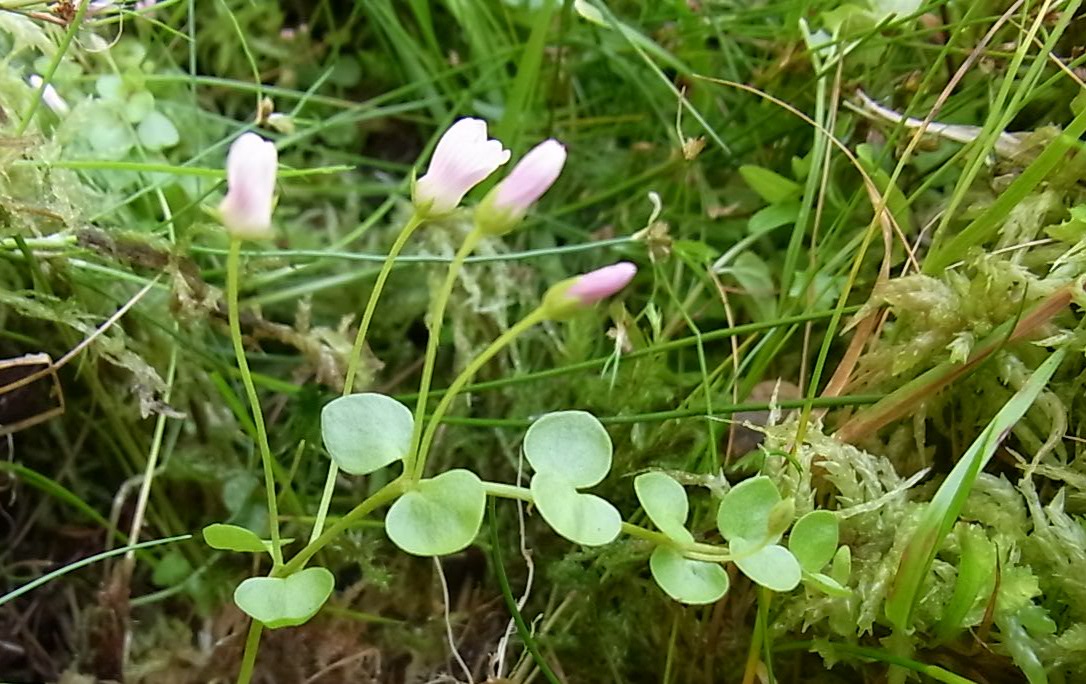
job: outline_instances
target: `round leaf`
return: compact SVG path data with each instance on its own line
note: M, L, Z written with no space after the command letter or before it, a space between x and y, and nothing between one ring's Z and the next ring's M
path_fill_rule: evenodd
M245 579L235 590L234 601L241 610L270 629L300 625L305 623L315 615L330 596L335 582L332 573L321 567L311 567L285 578L275 577L261 577Z
M650 557L650 567L653 577L662 590L675 600L683 603L696 605L713 603L721 598L729 589L729 581L727 573L719 564L685 558L677 549L667 546L658 546Z
M769 539L769 519L774 508L782 499L775 484L767 476L758 476L741 482L726 493L718 507L717 526L722 535L730 542L741 540L752 543L775 542L777 539Z
M436 556L454 553L466 547L474 540L481 526L486 500L485 488L479 478L472 472L461 469L447 471L431 479L419 481L414 489L406 493L393 504L386 517L385 527L388 537L402 550L418 556Z
M141 143L149 150L158 150L171 147L177 144L180 139L179 133L173 123L165 115L153 109L141 119L137 129L137 134Z
M413 428L413 419L410 409L390 397L376 393L360 393L337 398L324 406L321 413L322 436L326 449L341 470L354 475L369 474L405 457L410 447Z
M800 583L802 572L798 562L789 550L776 544L766 546L748 555L741 555L733 561L745 575L758 584L774 591L781 592L791 591Z
M530 426L524 438L524 452L533 469L538 473L559 474L576 488L591 487L601 482L611 468L612 444L609 436L603 426L592 414L582 411L561 411L547 414L541 417Z
M154 111L155 99L153 95L148 91L139 91L132 94L126 101L124 105L124 110L125 116L130 123L139 123L151 113Z
M811 573L817 573L832 559L836 551L839 537L839 528L837 518L832 512L825 510L815 510L806 514L796 522L788 539L788 546L804 570Z
M243 552L264 552L266 548L264 541L257 534L246 528L234 525L217 523L206 526L202 531L205 542L213 549Z
M685 527L688 514L688 501L686 493L681 484L671 477L661 472L650 472L639 475L633 483L639 501L652 522L669 538L681 544L693 542L693 537Z
M535 505L546 522L560 535L571 541L587 546L600 546L615 540L621 530L622 519L616 508L604 499L590 494L579 493L572 483L560 476L546 472L539 472L533 476L530 485Z

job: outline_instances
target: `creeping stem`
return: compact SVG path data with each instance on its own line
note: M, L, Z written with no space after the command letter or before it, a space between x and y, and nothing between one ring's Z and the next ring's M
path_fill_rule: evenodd
M256 431L258 447L263 467L271 538L271 551L274 564L278 567L283 563L280 538L278 510L272 458L262 411L247 360L241 334L238 299L241 239L232 237L227 260L227 303L229 327L239 370L248 399Z
M622 522L621 531L628 536L645 540L657 545L669 545L676 546L682 550L684 556L692 559L713 562L726 562L733 559L727 548L699 542L693 542L686 544L680 544L671 539L661 532L650 530L628 522ZM529 503L534 503L532 493L528 488L509 484L484 481L483 485L487 494L492 497L520 500Z

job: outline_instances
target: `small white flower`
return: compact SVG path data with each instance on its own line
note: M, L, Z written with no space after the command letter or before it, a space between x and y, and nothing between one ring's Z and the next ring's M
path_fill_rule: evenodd
M219 208L223 225L232 236L243 239L263 239L271 236L271 218L278 161L277 151L274 144L249 131L232 143L227 157L226 166L228 190Z
M510 158L510 152L503 147L500 141L487 138L487 126L484 121L467 117L454 123L438 142L426 174L418 179L413 190L413 200L418 211L430 216L446 214L455 209L469 190L490 175Z
M45 87L42 93L42 102L52 111L59 116L66 115L70 110L69 106L52 85L48 83ZM42 77L37 74L33 74L28 77L28 82L30 86L36 89L41 89L44 82Z

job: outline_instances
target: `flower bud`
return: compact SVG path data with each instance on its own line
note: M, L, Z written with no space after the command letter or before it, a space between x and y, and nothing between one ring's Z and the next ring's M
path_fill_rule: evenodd
M427 216L437 216L450 213L458 206L466 193L509 160L510 152L504 149L500 141L487 139L487 124L480 119L466 118L457 121L449 128L437 143L427 173L415 182L412 193L416 210Z
M278 161L277 151L274 144L249 131L236 139L230 147L226 163L228 190L219 208L223 225L232 236L241 239L264 239L272 236L271 219Z
M46 84L42 93L41 100L49 109L59 116L63 116L69 112L69 107L65 100L62 98L52 84ZM28 77L28 82L30 86L36 89L41 89L44 83L42 77L37 74L33 74Z
M550 319L555 320L565 318L619 292L632 280L637 271L636 265L630 262L619 262L560 282L552 286L544 295L542 306Z
M561 172L566 159L566 149L557 140L549 139L530 150L505 178L487 194L476 210L475 218L477 226L485 233L495 236L504 235L516 227L530 208L555 181Z

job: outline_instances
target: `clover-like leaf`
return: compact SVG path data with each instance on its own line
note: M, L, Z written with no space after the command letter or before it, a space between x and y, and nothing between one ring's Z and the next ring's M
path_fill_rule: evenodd
M267 549L265 541L249 529L235 525L217 523L206 526L202 531L205 542L213 549L243 552L263 552Z
M830 596L845 597L851 594L850 590L843 586L830 576L820 573L814 573L804 572L802 580L805 585L816 589Z
M150 150L159 150L177 145L180 140L180 134L170 119L157 110L153 110L143 116L137 127L137 134L141 143Z
M241 610L270 629L300 625L312 618L328 599L334 588L335 580L331 572L321 567L310 567L287 577L259 577L246 579L235 590L234 601Z
M637 497L646 513L655 525L672 540L681 544L693 542L692 534L685 528L689 510L687 495L682 485L673 478L661 472L648 472L640 475L633 481Z
M546 414L535 421L526 432L523 447L526 458L537 473L559 474L576 488L591 487L601 482L610 470L612 459L612 442L604 427L592 414L582 411L560 411Z
M650 568L653 578L663 591L676 601L693 605L709 604L719 600L729 589L729 581L727 573L719 564L685 558L678 549L668 546L657 546L650 557Z
M546 522L560 535L571 541L587 546L597 546L609 543L615 539L621 530L622 517L614 506L598 496L578 492L575 485L560 475L538 471L531 480L530 487L535 505Z
M799 519L793 527L788 540L788 548L793 553L803 570L812 573L818 573L832 559L836 551L839 538L839 527L837 518L832 512L825 510L816 510L808 513Z
M791 591L801 582L802 572L799 563L790 551L784 547L774 544L770 544L748 554L739 553L733 561L744 574L756 583L774 591L783 592Z
M730 542L738 540L754 543L775 543L780 535L769 536L770 517L775 507L781 500L780 493L771 479L765 476L758 476L744 481L729 490L722 499L717 514L717 526L722 535Z
M321 427L324 444L334 462L345 472L356 475L369 474L405 457L410 447L413 428L413 418L410 409L395 399L378 393L361 393L340 397L325 405L321 413Z
M453 469L431 479L421 480L391 506L385 521L385 530L390 539L402 550L418 556L437 556L451 554L466 548L475 538L482 523L486 501L486 491L480 479L472 472L462 469Z

